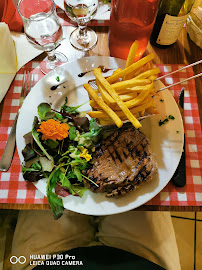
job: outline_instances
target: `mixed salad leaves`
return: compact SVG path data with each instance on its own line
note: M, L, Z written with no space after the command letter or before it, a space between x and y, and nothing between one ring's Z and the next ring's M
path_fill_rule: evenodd
M95 150L95 146L102 137L102 129L96 124L94 119L88 120L88 118L79 113L78 108L83 105L75 107L71 107L67 105L67 97L64 104L59 111L54 111L48 103L41 103L38 107L38 117L35 116L32 128L32 131L24 135L26 145L22 152L24 159L24 163L22 169L24 179L31 182L37 181L43 178L47 178L47 198L55 219L58 219L63 213L64 208L61 196L73 195L82 197L87 188L85 186L84 181L93 181L84 175L84 171L92 166L92 155Z

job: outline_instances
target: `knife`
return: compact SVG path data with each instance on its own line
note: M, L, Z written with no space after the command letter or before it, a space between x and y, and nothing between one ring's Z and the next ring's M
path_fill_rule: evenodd
M186 156L185 139L185 133L184 135L184 143L183 150L179 164L171 180L173 184L177 187L184 187L186 184ZM178 106L183 120L184 118L184 87L182 87L182 88L179 95L178 100Z

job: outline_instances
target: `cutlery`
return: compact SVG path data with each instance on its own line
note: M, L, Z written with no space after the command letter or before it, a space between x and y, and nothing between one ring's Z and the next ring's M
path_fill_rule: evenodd
M0 171L7 171L10 167L12 161L16 143L16 126L18 117L20 110L19 108L12 127L6 144L2 157L0 161ZM27 72L25 71L23 76L23 80L21 93L19 102L21 107L25 99L31 88L34 84L34 76L29 71Z
M185 140L185 134L184 136L184 143L182 155L178 166L171 180L173 184L177 187L184 187L186 183L186 157ZM183 120L184 118L184 87L182 87L182 88L179 95L178 100L178 106Z

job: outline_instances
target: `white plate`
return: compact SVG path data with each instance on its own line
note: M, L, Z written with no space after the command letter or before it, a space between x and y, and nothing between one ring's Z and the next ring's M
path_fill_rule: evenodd
M110 20L110 11L111 3L105 4L101 1L99 1L99 4L96 15L95 16L93 19L96 20ZM61 8L63 11L64 9L64 0L54 0L55 4Z
M63 198L64 207L72 211L85 214L96 215L106 215L124 212L138 207L146 203L161 191L167 184L173 175L178 165L182 153L184 133L182 119L176 103L173 98L172 94L167 90L159 93L155 98L160 114L142 121L142 131L150 139L152 151L158 164L158 176L150 182L142 184L140 188L119 199L110 198L106 198L104 194L95 194L88 190L84 194L83 198L71 196ZM25 146L23 135L31 130L34 117L37 113L37 106L42 102L51 102L57 109L64 101L65 96L67 95L71 106L82 103L88 100L88 95L82 85L95 77L92 72L87 73L84 77L79 78L78 76L81 72L92 71L94 67L98 67L99 65L103 65L107 68L112 68L124 67L125 61L123 60L110 57L94 56L93 57L83 58L76 61L66 63L42 78L33 88L25 100L20 112L17 125L17 147L21 162L23 162L22 150ZM62 86L54 91L49 90L51 86L57 83L56 78L59 75L61 80L69 80ZM34 185L46 196L46 180L44 179L39 181ZM159 127L159 119L163 120L170 114L174 116L176 120L171 120L167 123ZM85 104L81 109L86 111L90 109L89 105ZM157 88L164 86L160 81L156 85ZM108 71L107 75L113 71ZM161 98L165 102L160 102Z

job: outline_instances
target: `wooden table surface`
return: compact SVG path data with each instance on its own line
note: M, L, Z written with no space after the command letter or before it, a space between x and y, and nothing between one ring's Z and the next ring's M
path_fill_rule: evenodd
M146 54L153 52L155 54L154 63L159 64L183 64L187 65L202 59L202 50L191 41L186 32L186 29L183 29L179 37L177 42L171 47L167 49L159 49L148 44ZM84 56L101 55L108 56L110 55L108 47L108 27L99 27L101 26L92 28L98 33L98 43L95 48L91 51L85 54L74 49L67 41L65 45L65 53L67 56L69 61L80 58ZM136 210L165 211L202 211L202 207L196 206L155 206L143 205ZM49 209L49 205L37 204L0 204L0 209ZM202 124L202 81L201 77L195 79L196 88L200 119ZM201 64L194 67L193 66L194 74L202 73L202 64ZM3 106L3 100L0 106L0 120ZM72 31L71 27L66 27L66 32L68 33ZM42 55L35 60L40 60L45 55Z

